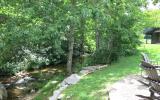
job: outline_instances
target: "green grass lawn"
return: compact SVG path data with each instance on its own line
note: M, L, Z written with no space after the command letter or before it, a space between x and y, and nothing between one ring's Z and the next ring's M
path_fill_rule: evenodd
M127 57L122 57L119 61L108 66L108 67L101 70L95 72L84 77L79 83L68 88L63 92L64 97L63 100L102 100L106 100L107 94L107 89L115 82L119 80L128 75L132 74L136 74L140 72L139 68L138 64L139 65L141 58L140 53L137 53L139 54L133 56ZM55 74L47 78L51 79L44 83L37 83L36 87L42 87L39 91L34 99L35 100L47 100L52 94L53 96L53 91L58 88L58 84L63 80L65 76L60 74ZM148 45L143 45L137 49L141 50L140 51L140 52L144 52L147 53L149 57L155 60L160 60L160 45L156 45L146 44Z
M147 45L142 45L139 49L142 51L147 53L149 57L150 58L154 60L159 60L160 62L160 44L145 44Z
M68 100L67 97L70 100L106 100L107 94L107 89L115 82L119 80L128 75L133 74L138 74L140 70L139 69L139 65L141 58L140 53L137 54L137 55L126 57L121 58L118 62L112 64L102 70L97 71L84 77L79 83L68 88L63 92L63 100ZM160 45L156 45L146 44L147 45L142 45L139 49L140 51L145 52L153 59L160 60Z

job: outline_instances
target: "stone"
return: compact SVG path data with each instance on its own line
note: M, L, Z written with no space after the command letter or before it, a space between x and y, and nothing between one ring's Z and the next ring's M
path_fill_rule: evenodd
M48 100L57 100L57 97L60 95L61 91L62 90L56 90L55 92L54 90L54 95Z
M93 66L88 66L90 67L84 67L81 69L85 70L88 70L93 72L97 69Z
M60 85L60 87L64 87L68 85L64 80Z
M73 74L71 75L65 79L63 81L60 85L60 88L59 89L54 91L53 96L48 99L51 100L57 100L57 99L61 97L59 97L61 93L64 89L65 89L70 85L75 84L80 80L80 76L76 74Z
M77 74L73 74L71 75L64 80L65 83L69 85L75 84L80 80L80 76Z
M25 79L23 80L30 81L34 81L35 79L27 76L23 78Z
M63 90L67 88L69 86L65 85L67 86L61 87L57 90L54 91L53 96L48 99L51 100L57 100Z
M94 72L95 70L99 70L103 68L107 67L107 65L99 65L95 66L91 66L81 68L84 70L89 70Z
M7 91L3 84L0 83L0 100L7 100L8 94L7 96Z
M25 82L25 80L24 79L20 79L14 84L24 84Z
M55 90L52 97L49 98L49 100L61 100L62 97L61 92L67 88L69 86L77 83L81 78L82 77L88 74L93 72L102 68L107 67L107 65L102 66L98 65L99 66L95 66L83 67L81 71L80 72L80 76L77 74L73 74L66 78L60 83L59 88L60 89ZM70 97L67 98L70 99Z
M34 81L35 79L27 76L23 78L18 80L15 84L25 84L29 82L30 81Z
M98 69L101 69L107 67L107 65L102 65L104 66L98 66Z
M31 89L30 93L35 93L37 91L35 89Z
M82 75L86 75L92 72L93 71L85 70L81 70L80 73Z

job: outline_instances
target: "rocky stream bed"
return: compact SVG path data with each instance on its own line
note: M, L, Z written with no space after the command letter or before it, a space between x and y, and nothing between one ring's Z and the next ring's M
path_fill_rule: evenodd
M58 73L62 73L64 71L64 67L49 67L47 68L41 69L29 72L20 72L13 76L0 76L0 100L31 100L36 96L38 91L42 88L42 84L44 84L49 81L51 77L52 75L52 77ZM7 95L6 93L7 91Z

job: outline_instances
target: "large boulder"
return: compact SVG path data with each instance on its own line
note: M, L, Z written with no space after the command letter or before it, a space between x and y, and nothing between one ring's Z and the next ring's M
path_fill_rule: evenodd
M0 100L7 100L8 94L7 96L7 91L3 84L0 83Z

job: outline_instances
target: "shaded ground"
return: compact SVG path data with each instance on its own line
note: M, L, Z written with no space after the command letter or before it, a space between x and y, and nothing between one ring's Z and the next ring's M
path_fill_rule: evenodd
M149 97L150 96L149 87L145 85L138 81L140 80L142 81L143 79L139 76L131 75L133 76L129 76L125 78L124 79L117 82L113 84L110 90L109 89L109 94L110 100L150 100Z
M50 67L33 71L27 72L22 72L18 73L14 76L6 77L1 76L0 79L0 81L1 83L6 85L9 84L9 86L7 88L8 96L8 100L30 100L36 98L34 97L40 94L41 96L41 99L37 99L39 100L43 100L47 98L47 95L49 96L50 95L53 93L53 89L56 88L57 84L63 79L65 75L65 71L64 66L58 66L54 67ZM36 80L26 83L28 84L19 85L15 85L16 81L17 81L25 77L27 77L25 76L34 78ZM44 86L51 80L55 80L56 81L52 84L47 85L49 86ZM42 93L46 91L45 89L47 89L47 94L41 94ZM46 88L43 88L44 87ZM48 89L49 88L51 89ZM43 96L44 95L46 96Z

